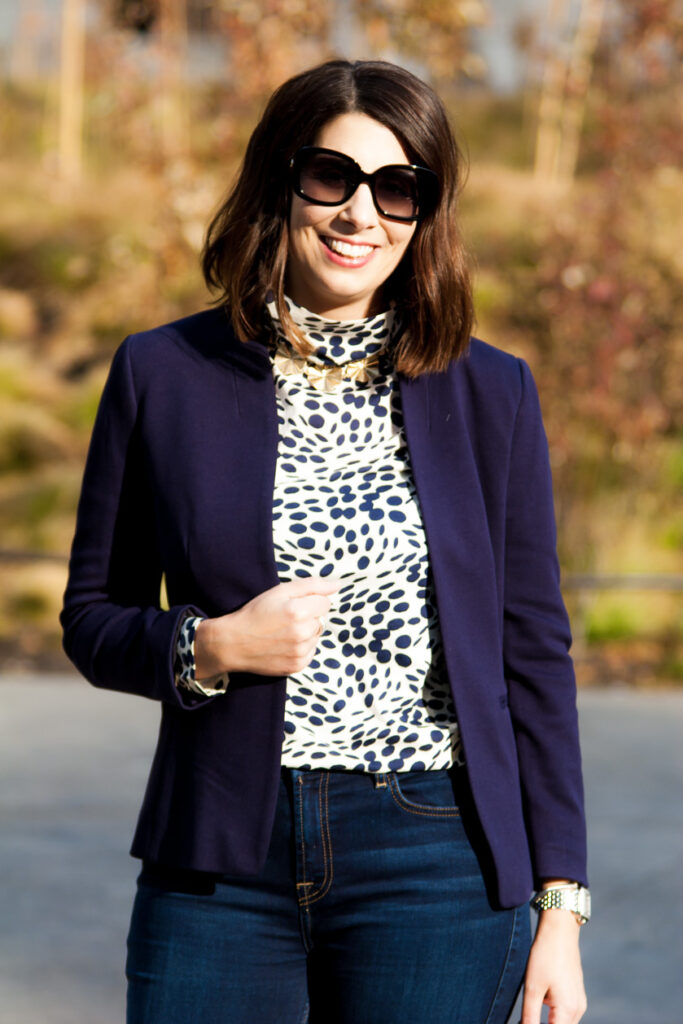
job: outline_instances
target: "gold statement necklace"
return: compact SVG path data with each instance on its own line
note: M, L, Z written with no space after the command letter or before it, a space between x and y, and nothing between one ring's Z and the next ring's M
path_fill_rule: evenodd
M338 393L345 381L353 381L364 384L372 381L377 374L379 361L384 349L367 357L342 364L324 365L310 361L292 351L288 345L278 339L273 358L274 364L279 373L284 376L303 375L314 389L323 393L330 394Z
M360 359L349 360L344 363L324 363L319 356L303 356L296 352L281 330L275 303L270 296L266 305L274 329L271 337L270 352L274 366L278 373L286 377L301 375L317 391L327 394L337 394L346 381L364 384L370 383L380 374L379 365L389 346L385 344L380 350ZM307 336L313 330L322 341L328 333L344 333L353 327L342 322L327 321L286 298L289 311L297 327ZM386 314L389 338L395 333L395 310L392 304L390 311ZM373 326L380 317L357 322L358 329L367 332L369 321Z

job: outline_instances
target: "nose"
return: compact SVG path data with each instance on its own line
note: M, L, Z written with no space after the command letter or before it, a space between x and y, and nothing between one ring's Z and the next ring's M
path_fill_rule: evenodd
M341 218L359 228L366 227L377 223L377 211L375 207L370 187L367 183L361 183L339 212Z

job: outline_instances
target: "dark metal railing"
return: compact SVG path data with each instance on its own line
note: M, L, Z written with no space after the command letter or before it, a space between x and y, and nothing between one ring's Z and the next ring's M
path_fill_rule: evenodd
M624 590L628 591L649 590L656 590L666 592L678 592L683 591L683 574L669 573L636 573L632 574L598 573L568 573L562 575L562 588L568 590Z
M612 590L634 591L643 590L655 590L663 592L683 592L683 574L673 573L585 573L567 572L562 575L562 588L566 590L581 591ZM53 562L66 564L69 555L62 553L0 548L0 562L10 563L33 562Z
M10 563L33 562L53 562L66 564L69 556L62 553L45 552L26 550L4 549L0 549L0 562Z

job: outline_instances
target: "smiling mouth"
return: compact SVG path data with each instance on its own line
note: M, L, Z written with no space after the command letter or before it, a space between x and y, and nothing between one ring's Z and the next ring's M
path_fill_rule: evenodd
M353 260L359 260L367 258L374 250L374 246L349 242L328 236L322 236L323 243L333 252L345 258Z

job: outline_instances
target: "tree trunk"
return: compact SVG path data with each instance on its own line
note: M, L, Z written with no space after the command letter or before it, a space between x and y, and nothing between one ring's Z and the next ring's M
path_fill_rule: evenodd
M187 9L186 0L160 0L159 13L160 48L161 52L161 126L163 151L166 161L187 155L189 148L189 119L187 105L186 72L187 44Z
M85 45L85 0L63 0L60 65L58 162L60 177L76 184L82 178L83 145L84 67Z
M573 45L567 80L567 89L568 95L565 104L562 128L562 143L557 171L558 179L564 183L570 183L574 177L578 160L581 133L593 67L593 61L599 38L605 10L605 0L582 0L578 25Z
M554 0L550 8L547 45L549 49L545 61L539 105L535 152L534 175L537 180L543 182L552 182L556 180L561 142L561 131L567 71L566 62L560 47L560 22L566 14L567 0Z

